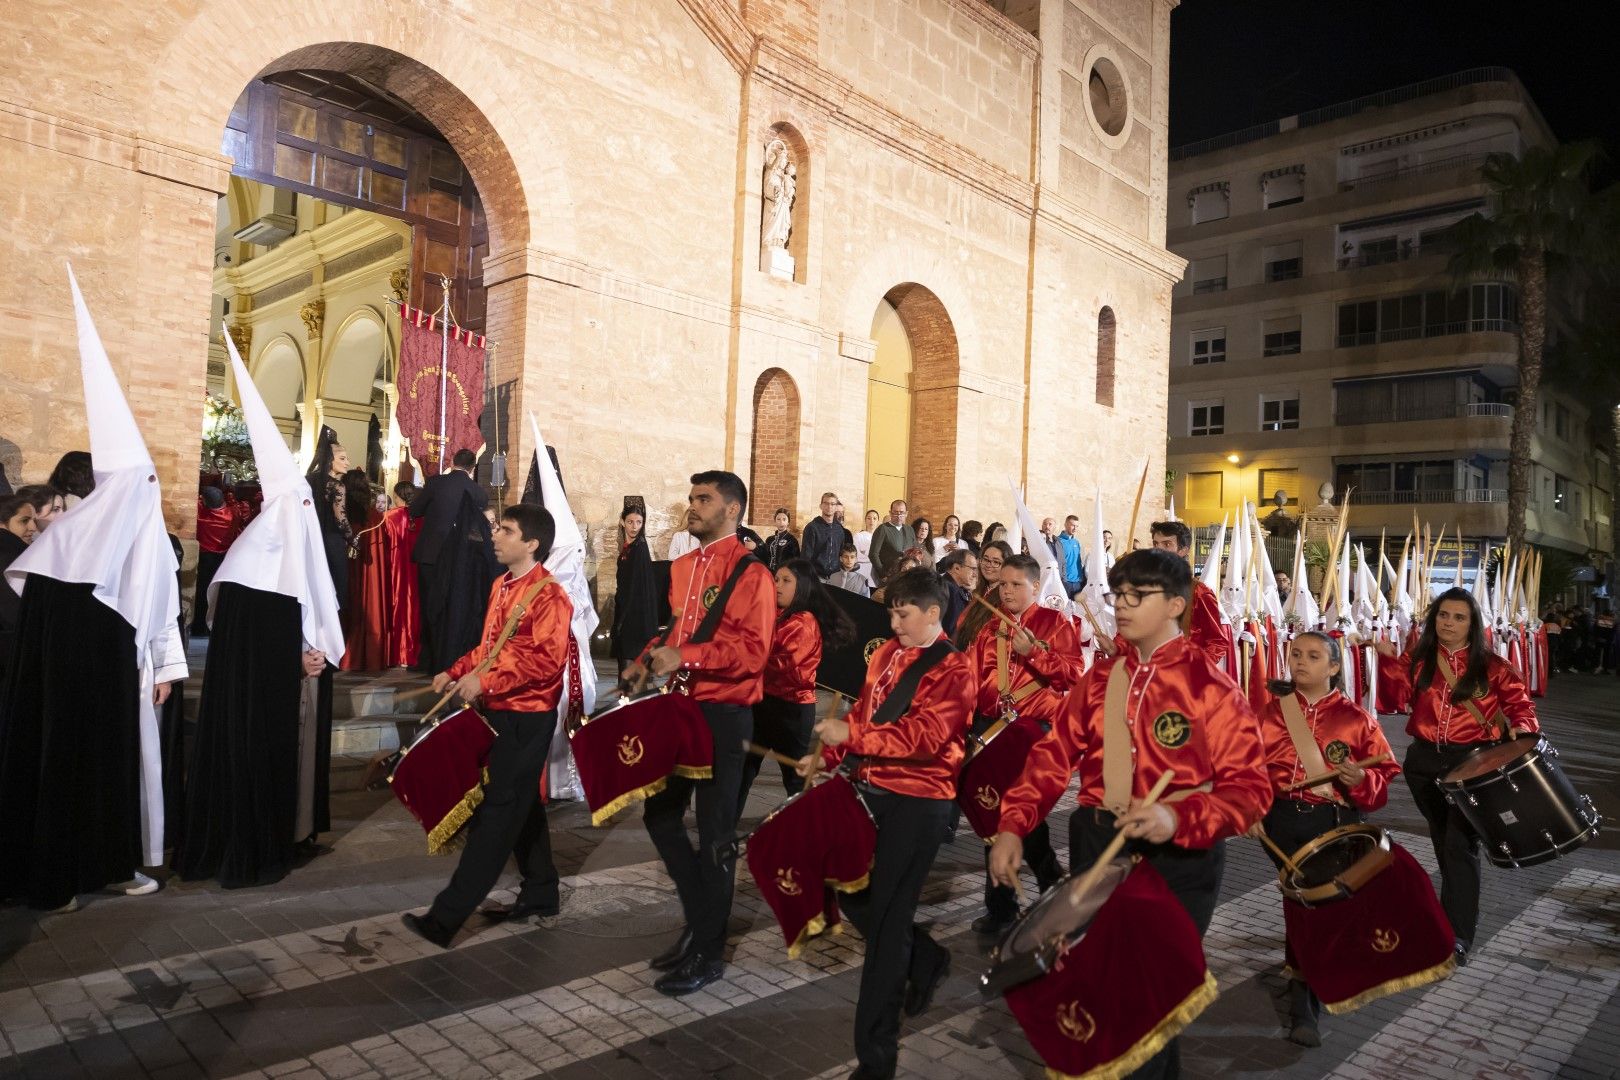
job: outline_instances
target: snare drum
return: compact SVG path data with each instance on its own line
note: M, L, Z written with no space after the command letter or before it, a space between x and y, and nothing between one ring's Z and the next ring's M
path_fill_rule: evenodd
M1110 863L1099 886L1086 896L1074 897L1079 877L1069 876L1045 894L1015 925L992 954L992 967L981 979L982 990L1005 993L1008 1006L1051 1072L1068 1076L1123 1076L1143 1065L1217 997L1217 984L1207 968L1197 927L1150 863L1121 860Z
M438 720L419 734L400 755L388 779L394 794L422 826L427 835L429 853L439 854L452 844L482 800L486 764L496 734L481 714L469 706Z
M1007 790L1019 781L1030 749L1044 734L1040 725L1032 720L1018 719L1008 724L995 724L986 731L987 738L972 736L969 740L969 755L959 774L956 801L977 835L986 840L993 840L999 830L1001 801Z
M1327 831L1304 845L1291 855L1293 870L1285 866L1279 871L1278 884L1285 897L1307 908L1348 899L1389 866L1391 859L1391 842L1388 833L1378 826L1367 824L1351 824Z
M662 790L671 774L694 779L710 779L713 768L713 738L699 705L685 694L652 692L624 700L598 713L568 736L593 824L601 824L624 807Z
M835 893L860 891L868 886L877 840L875 821L856 787L843 774L836 774L791 797L770 813L746 840L746 861L755 882L782 929L790 958L797 958L806 940L841 922Z
M1437 782L1440 789L1482 838L1489 861L1501 867L1519 867L1539 864L1576 849L1598 833L1601 820L1589 797L1578 794L1557 763L1557 752L1543 735L1531 735L1484 747L1471 753Z

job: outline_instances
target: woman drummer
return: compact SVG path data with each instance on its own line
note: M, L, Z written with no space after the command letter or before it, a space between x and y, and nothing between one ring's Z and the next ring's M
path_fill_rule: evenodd
M1461 587L1444 591L1429 607L1420 638L1406 655L1398 655L1391 643L1379 642L1379 677L1396 683L1401 700L1411 701L1407 731L1413 738L1402 768L1417 805L1427 822L1441 871L1441 902L1455 934L1459 965L1465 963L1477 927L1480 887L1479 838L1439 789L1437 782L1475 749L1540 728L1523 676L1508 663L1492 653L1486 645L1480 610L1471 595Z
M811 731L815 722L816 676L824 648L838 648L854 637L853 625L818 577L812 564L804 558L793 558L775 572L775 594L778 614L763 677L764 698L753 706L754 742L786 754L796 761L808 753ZM740 814L763 759L750 754L745 758L738 805ZM783 786L790 796L802 790L804 781L789 765L782 766Z
M1400 772L1376 718L1343 694L1342 654L1337 640L1320 631L1305 631L1294 638L1288 651L1291 680L1270 682L1271 697L1260 711L1268 774L1275 795L1269 812L1250 832L1257 837L1262 830L1281 850L1292 854L1317 837L1343 825L1357 823L1386 804L1391 780ZM1310 1047L1319 1046L1320 1001L1301 979L1290 977L1291 1042ZM1330 772L1335 774L1330 782L1299 790L1291 790L1305 778ZM1364 766L1358 763L1381 755L1389 760ZM1289 968L1294 966L1290 949Z

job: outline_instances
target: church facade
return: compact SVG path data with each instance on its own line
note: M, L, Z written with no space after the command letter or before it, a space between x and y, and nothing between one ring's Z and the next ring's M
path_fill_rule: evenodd
M390 339L386 284L430 307L429 283L446 268L496 348L500 435L518 487L533 444L524 416L532 410L555 449L581 526L605 539L627 497L644 497L656 551L678 523L690 472L722 465L752 482L754 522L784 505L801 525L826 489L842 495L854 529L860 510L903 496L917 513L1008 519L1008 480L1022 484L1036 513L1088 513L1094 490L1118 533L1147 461L1146 522L1161 500L1171 290L1184 264L1164 249L1169 0L615 0L614 4L428 3L421 0L201 0L184 6L125 0L102 6L21 0L13 21L39 31L0 65L0 206L11 225L0 238L0 448L11 476L42 479L62 451L87 446L63 259L71 259L158 464L172 529L188 535L194 510L203 395L231 332L255 374L289 362L287 432L329 417L361 430L373 397L370 373L338 372L318 338L337 329L320 288L362 261L262 247L298 270L298 296L220 261L266 235L220 224L234 184L250 174L344 206L426 208L408 226L322 228L392 245L362 290L375 303L367 355ZM442 141L469 184L455 189L435 156L409 196L384 160L393 131ZM275 337L251 329L288 303Z

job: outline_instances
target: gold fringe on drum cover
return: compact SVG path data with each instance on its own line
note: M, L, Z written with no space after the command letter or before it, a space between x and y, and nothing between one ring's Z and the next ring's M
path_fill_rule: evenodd
M1098 1067L1078 1076L1046 1068L1047 1080L1120 1080L1134 1072L1162 1050L1211 1004L1219 994L1218 984L1212 973L1206 972L1204 982L1126 1053Z
M470 820L474 812L483 801L484 787L490 780L487 768L482 771L481 782L469 790L463 797L427 834L428 851L432 855L447 854L458 846L456 842L462 829Z
M1323 1007L1331 1014L1344 1014L1355 1010L1374 1001L1393 994L1439 981L1450 976L1456 970L1456 956L1451 956L1435 966L1405 977L1390 980L1368 989L1346 1000L1337 1002L1323 1002Z
M644 800L662 791L667 786L668 776L666 776L616 797L599 809L592 811L592 826L600 826L615 814L636 802ZM703 767L683 766L677 765L671 774L694 780L712 780L713 772L712 766Z

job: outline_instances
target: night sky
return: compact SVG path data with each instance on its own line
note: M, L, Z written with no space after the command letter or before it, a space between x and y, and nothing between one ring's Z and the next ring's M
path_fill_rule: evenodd
M1317 107L1471 67L1501 65L1514 69L1560 139L1601 138L1610 156L1606 173L1615 174L1620 153L1620 94L1605 73L1614 69L1614 39L1590 21L1610 5L1589 0L1552 0L1546 3L1444 2L1433 0L1184 0L1172 15L1170 144L1174 146Z

